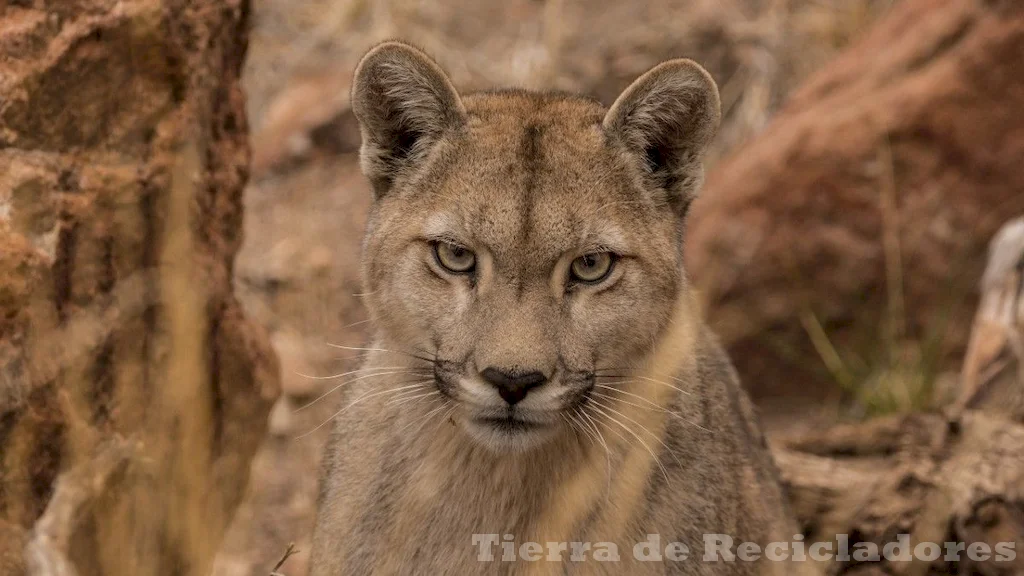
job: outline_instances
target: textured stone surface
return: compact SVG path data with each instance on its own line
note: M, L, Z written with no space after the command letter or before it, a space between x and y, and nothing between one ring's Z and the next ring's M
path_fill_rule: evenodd
M686 260L705 296L712 325L726 343L754 395L815 399L828 393L830 378L808 338L808 320L815 319L850 367L909 341L942 340L940 364L958 367L967 337L988 241L1003 222L1024 212L1024 79L1018 66L1024 50L1024 5L1013 1L909 0L896 6L870 33L796 92L761 136L715 168L691 218ZM907 327L894 340L889 335L891 320Z
M277 365L263 330L245 319L232 291L232 263L241 239L242 193L248 170L247 125L239 77L246 46L247 1L181 0L38 0L7 3L0 10L0 249L0 535L0 572L19 574L24 541L54 536L35 525L44 513L57 518L65 506L75 505L71 521L60 526L67 539L51 551L68 558L81 574L205 574L248 479L250 461L262 437L269 408L277 392ZM84 501L51 499L57 478L94 478L104 475L104 482L88 483ZM91 468L116 445L124 460L113 475Z

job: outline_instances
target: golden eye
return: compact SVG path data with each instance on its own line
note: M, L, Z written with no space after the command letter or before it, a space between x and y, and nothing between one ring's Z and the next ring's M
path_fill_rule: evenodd
M576 258L572 263L570 268L572 279L578 282L594 284L603 280L610 274L613 267L614 261L614 255L609 252L595 252Z
M474 270L476 262L475 254L471 251L458 245L447 242L440 241L433 243L433 254L438 264L447 271L456 274L465 274L470 273Z

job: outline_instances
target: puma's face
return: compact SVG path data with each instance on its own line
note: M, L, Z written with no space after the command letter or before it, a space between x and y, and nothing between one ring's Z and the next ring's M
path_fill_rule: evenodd
M364 272L368 302L382 347L427 358L439 392L457 407L452 416L472 438L496 450L525 450L559 433L587 401L614 411L614 399L602 389L622 383L632 365L643 359L662 335L685 279L681 264L682 219L701 179L700 155L718 123L718 100L713 81L695 63L679 60L661 64L628 88L610 110L581 98L512 91L460 97L437 66L414 48L390 42L371 50L358 68L352 101L363 132L362 167L374 186L376 199L365 239Z

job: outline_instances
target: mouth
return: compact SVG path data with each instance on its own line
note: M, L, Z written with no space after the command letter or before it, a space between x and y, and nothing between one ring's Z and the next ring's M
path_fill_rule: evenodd
M483 426L489 427L500 433L509 434L516 434L528 432L543 427L538 423L529 421L521 418L512 413L501 416L491 416L474 418L475 422Z
M522 452L544 443L558 427L542 419L533 419L518 410L504 410L499 413L486 413L477 415L465 421L465 429L474 440L496 452Z

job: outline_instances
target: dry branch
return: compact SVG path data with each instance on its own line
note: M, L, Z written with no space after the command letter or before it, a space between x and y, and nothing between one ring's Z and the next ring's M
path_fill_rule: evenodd
M1024 327L1024 217L1005 226L993 240L989 262L982 281L982 297L974 324L963 372L963 390L954 410L982 409L988 412L997 412L1024 422Z
M812 541L829 540L838 534L849 534L851 542L872 542L880 546L893 541L898 534L910 534L912 545L922 542L986 543L992 550L998 542L1024 543L1024 357L1021 346L1024 334L1024 218L1006 225L992 243L989 263L982 285L983 296L972 331L971 345L964 364L962 398L945 414L923 414L889 417L858 424L844 425L784 441L775 454L796 513ZM947 574L1007 575L1024 573L1024 555L1018 549L1015 561L973 561L963 552L959 562L935 561L886 562L861 566L833 564L829 573L894 574L912 576Z

